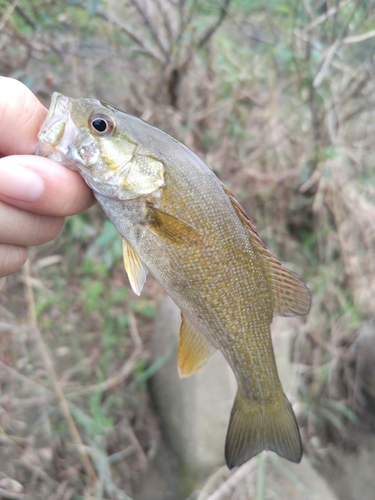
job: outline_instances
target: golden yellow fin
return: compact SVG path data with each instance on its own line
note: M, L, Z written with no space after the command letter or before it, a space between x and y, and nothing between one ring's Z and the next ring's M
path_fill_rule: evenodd
M239 466L264 450L270 450L295 463L299 463L302 457L302 446L299 431L293 410L284 393L280 390L276 395L274 404L257 402L245 399L237 392L231 413L225 447L225 457L228 468Z
M253 223L244 210L237 201L229 190L223 184L223 189L228 196L238 216L248 230L252 242L255 248L262 260L262 266L268 282L270 286L273 302L273 307L274 315L286 316L303 315L309 312L311 304L311 293L307 287L297 274L282 266L273 254L269 251L260 238Z
M122 243L123 257L125 268L129 278L129 281L134 292L139 296L146 280L147 272L148 272L146 266L142 263L137 254L131 245L124 239L122 239Z
M177 246L195 244L203 240L198 231L190 224L160 210L150 204L147 204L148 210L148 216L147 220L144 224L147 228L165 240L172 244Z
M216 349L185 317L182 313L181 318L180 339L178 353L178 371L181 378L189 376L199 370L205 364L215 351Z

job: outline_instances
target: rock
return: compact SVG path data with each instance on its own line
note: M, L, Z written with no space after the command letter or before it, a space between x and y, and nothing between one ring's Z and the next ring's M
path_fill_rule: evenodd
M303 457L301 464L294 464L285 460L270 452L265 452L257 458L248 462L238 469L233 469L230 474L222 469L215 471L203 486L202 490L195 490L186 500L228 500L233 497L233 500L261 498L273 498L293 500L340 500L332 491L326 482L311 465L307 457Z
M361 330L356 340L353 344L348 352L348 357L353 353L352 357L356 362L356 370L354 382L355 384L355 396L358 400L359 406L366 406L368 411L375 415L375 388L374 384L375 376L375 326L374 321L368 321Z
M183 464L183 471L180 480L191 491L204 484L214 468L224 465L224 444L232 403L237 388L234 375L220 352L217 352L199 372L185 379L180 379L177 372L177 352L180 323L180 311L169 297L161 301L158 308L152 346L152 355L154 360L160 359L167 352L172 350L172 354L151 380L151 388L165 438ZM306 457L297 465L282 459L271 453L267 453L267 477L275 478L280 498L315 500L338 500L326 482L314 469ZM289 354L290 342L295 330L292 323L284 318L275 319L271 328L279 374L286 393L292 380L292 367ZM204 497L205 487L192 494L191 498Z
M326 480L317 472L311 464L308 458L304 456L300 464L296 464L283 460L281 466L278 470L276 478L279 487L283 493L283 498L287 498L290 500L339 500L343 497L337 497L335 493L328 484Z
M318 454L314 463L315 468L324 476L340 500L373 500L375 496L374 462L375 458L375 436L368 433L361 434L358 431L356 438L358 448L356 452L349 452L339 447L329 447L324 453Z
M234 376L220 352L216 352L205 366L197 373L187 378L180 379L177 370L177 357L178 337L180 325L180 310L169 297L161 301L157 314L152 346L153 354L153 359L157 359L172 348L174 353L153 378L151 386L155 402L161 421L163 432L172 449L177 453L183 463L197 479L207 476L215 466L224 465L224 443L232 404L236 389L236 384Z

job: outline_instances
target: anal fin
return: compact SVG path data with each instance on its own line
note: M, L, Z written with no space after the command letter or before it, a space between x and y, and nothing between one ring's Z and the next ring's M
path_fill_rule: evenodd
M126 271L128 275L131 286L135 294L140 295L142 289L146 280L147 275L148 271L145 265L141 261L138 255L130 244L123 238L122 240L123 258Z
M200 332L181 314L181 318L180 339L178 351L178 371L181 378L189 376L199 370L208 360L217 349L208 341L204 335Z

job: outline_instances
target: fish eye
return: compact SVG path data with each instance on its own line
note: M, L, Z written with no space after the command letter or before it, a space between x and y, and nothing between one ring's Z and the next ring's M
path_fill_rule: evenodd
M111 133L115 128L115 124L113 120L109 116L95 113L90 117L89 122L90 128L98 134L101 135L107 135Z

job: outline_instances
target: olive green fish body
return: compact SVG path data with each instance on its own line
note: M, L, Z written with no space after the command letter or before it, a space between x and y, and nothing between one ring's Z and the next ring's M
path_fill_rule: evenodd
M310 306L310 292L296 275L282 266L262 243L251 221L229 191L193 152L165 133L136 118L121 112L110 106L91 99L70 99L55 93L48 117L41 131L37 153L51 158L79 172L93 190L97 199L123 238L124 263L134 291L140 294L148 268L182 310L178 366L180 376L188 376L202 367L216 349L221 351L232 368L238 382L238 392L233 406L226 442L226 459L229 467L239 465L264 449L269 449L297 463L300 459L302 451L299 433L293 412L279 381L271 340L270 325L274 314L287 315L306 314Z
M168 163L173 161L175 176L168 176L168 186L175 196L169 195L166 203L163 199L153 204L162 211L177 217L183 212L185 221L197 229L202 237L198 244L174 245L142 226L142 215L147 212L146 201L139 202L138 220L128 215L133 209L134 202L125 203L96 195L101 205L118 230L136 250L140 258L177 303L184 315L220 349L232 367L242 390L253 398L269 397L269 393L278 381L270 335L270 326L273 316L270 292L247 231L239 219L219 181L205 165L200 165L191 181L183 178L184 166L178 169L178 157L173 159L165 158ZM197 204L197 194L201 195ZM270 389L266 390L266 383Z

